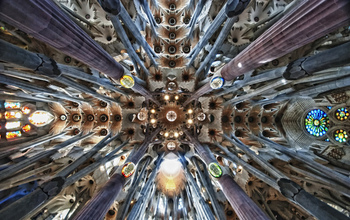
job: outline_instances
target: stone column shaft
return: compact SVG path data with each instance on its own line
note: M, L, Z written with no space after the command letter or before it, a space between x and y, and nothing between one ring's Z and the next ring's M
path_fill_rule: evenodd
M264 64L282 56L315 40L333 31L342 26L349 24L350 20L350 1L346 0L303 0L293 9L278 21L270 28L266 31L230 62L222 69L221 74L226 80L232 80L239 76L244 74Z
M29 1L13 0L4 0L0 2L0 19L17 28L44 42L58 50L102 72L115 79L119 79L123 75L124 71L121 65L116 62L112 57L77 25L51 0L33 0Z
M115 200L125 183L126 178L119 173L115 173L103 187L82 209L74 218L74 220L84 220L88 219L99 220L103 220L107 212Z
M230 175L226 174L225 174L220 178L219 177L218 181L221 186L223 192L240 220L267 220L269 219L264 213L249 197L233 179Z
M225 174L216 180L219 182L219 183L224 194L234 210L240 220L267 220L269 219L265 214L249 197L240 187L233 179L229 174ZM208 152L197 140L186 132L185 132L191 143L193 143L198 153L207 165L212 161L210 154L212 155L212 153Z
M120 173L120 168L108 181L100 190L81 210L74 218L74 220L85 220L87 219L100 220L104 219L105 215L117 197L126 182L126 178ZM145 141L144 141L139 149L127 159L127 162L132 162L136 165L140 160L145 153L150 143L156 135L159 132L160 128L156 130L150 135L145 137Z

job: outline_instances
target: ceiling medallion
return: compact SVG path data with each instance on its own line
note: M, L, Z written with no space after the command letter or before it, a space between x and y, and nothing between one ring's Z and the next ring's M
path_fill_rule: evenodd
M126 178L130 177L135 171L136 166L135 165L133 162L129 162L125 164L122 169L122 175Z

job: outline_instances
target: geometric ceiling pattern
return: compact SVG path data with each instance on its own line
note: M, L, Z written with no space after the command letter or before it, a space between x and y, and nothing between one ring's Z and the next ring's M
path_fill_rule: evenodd
M76 220L93 219L209 219L240 219L244 220L271 219L349 219L350 215L350 109L350 2L346 0L148 0L33 0L29 1L0 0L0 219L72 219Z

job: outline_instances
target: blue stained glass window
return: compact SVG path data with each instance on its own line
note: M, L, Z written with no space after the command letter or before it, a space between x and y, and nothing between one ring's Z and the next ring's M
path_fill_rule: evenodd
M20 108L20 103L18 102L5 102L4 105L5 108L8 109L16 109Z
M305 127L308 132L312 135L318 137L325 135L329 128L329 118L327 114L323 111L319 109L313 109L315 110L311 110L307 115L305 119Z

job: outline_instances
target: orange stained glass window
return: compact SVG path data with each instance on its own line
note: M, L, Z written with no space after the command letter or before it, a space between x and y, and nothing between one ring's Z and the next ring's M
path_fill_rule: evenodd
M28 123L26 126L25 124L22 128L23 131L25 132L29 132L31 129L31 127Z
M18 119L22 118L22 112L20 111L6 111L5 114L5 119Z
M21 131L12 131L10 132L6 132L6 138L9 139L19 137L21 137L22 133L21 135Z
M29 114L31 111L29 107L25 106L22 108L23 115L24 114Z

